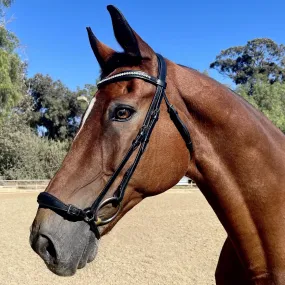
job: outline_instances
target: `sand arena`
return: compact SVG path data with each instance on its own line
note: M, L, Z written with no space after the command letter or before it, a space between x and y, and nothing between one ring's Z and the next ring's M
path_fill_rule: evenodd
M178 284L209 285L214 284L214 273L220 251L225 238L226 234L216 216L199 190L172 189L167 192L158 196L146 199L126 215L115 227L112 232L102 238L97 258L83 269L77 271L76 275L72 277L59 277L50 272L45 266L43 262L32 250L29 245L29 228L35 215L37 207L36 198L38 192L31 193L0 193L0 207L1 211L0 226L1 237L0 244L1 257L0 262L0 285L53 285L57 284L66 285L74 284L78 285L99 284L106 285L123 284Z

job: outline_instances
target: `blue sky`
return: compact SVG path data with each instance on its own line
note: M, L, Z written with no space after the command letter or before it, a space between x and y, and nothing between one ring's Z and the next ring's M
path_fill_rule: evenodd
M207 0L197 1L177 0L173 1L159 0L130 1L124 0L119 1L91 0L77 1L73 0L16 0L8 12L8 17L14 16L13 22L8 25L8 29L16 33L20 40L23 47L21 54L24 59L28 60L28 75L32 76L38 72L50 75L54 80L59 79L66 85L74 91L77 86L82 87L87 83L95 83L99 73L99 68L90 48L85 27L90 26L97 37L106 44L117 50L121 50L114 37L110 17L106 7L110 3L120 9L132 27L155 51L178 63L190 66L201 71L208 70L211 77L223 83L230 83L230 81L224 78L215 71L209 69L209 65L220 51L232 46L243 45L249 40L262 37L268 37L279 43L285 44L285 23L284 18L285 0L266 1L243 0L237 1L227 0Z

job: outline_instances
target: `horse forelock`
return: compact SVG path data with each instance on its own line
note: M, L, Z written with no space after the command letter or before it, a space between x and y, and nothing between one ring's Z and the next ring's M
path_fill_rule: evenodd
M142 59L141 58L130 55L129 54L116 52L105 62L104 69L101 69L100 74L100 80L104 79L107 76L117 68L121 67L130 66L128 67L136 66L140 64Z

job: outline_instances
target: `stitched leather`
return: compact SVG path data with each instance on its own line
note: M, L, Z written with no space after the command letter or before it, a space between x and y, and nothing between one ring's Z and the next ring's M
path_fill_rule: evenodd
M66 213L67 215L75 217L80 217L84 218L86 216L84 211L72 205L68 205L64 203L54 196L47 192L43 192L38 195L37 201L40 205L41 207L45 207L54 210L62 211Z

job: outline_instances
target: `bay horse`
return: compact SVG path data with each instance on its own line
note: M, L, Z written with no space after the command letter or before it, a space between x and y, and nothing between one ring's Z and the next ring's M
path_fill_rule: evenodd
M102 72L98 90L87 108L76 136L62 164L45 191L38 196L39 207L31 228L30 241L32 247L40 256L53 273L63 276L70 276L95 258L100 237L108 233L125 214L146 197L157 195L173 187L184 175L194 180L213 209L228 235L220 254L215 276L217 285L232 284L285 284L285 135L260 112L231 90L207 76L164 58L155 52L131 27L116 6L108 5L108 10L111 16L115 36L124 52L116 52L98 40L89 28L87 28L91 46Z

